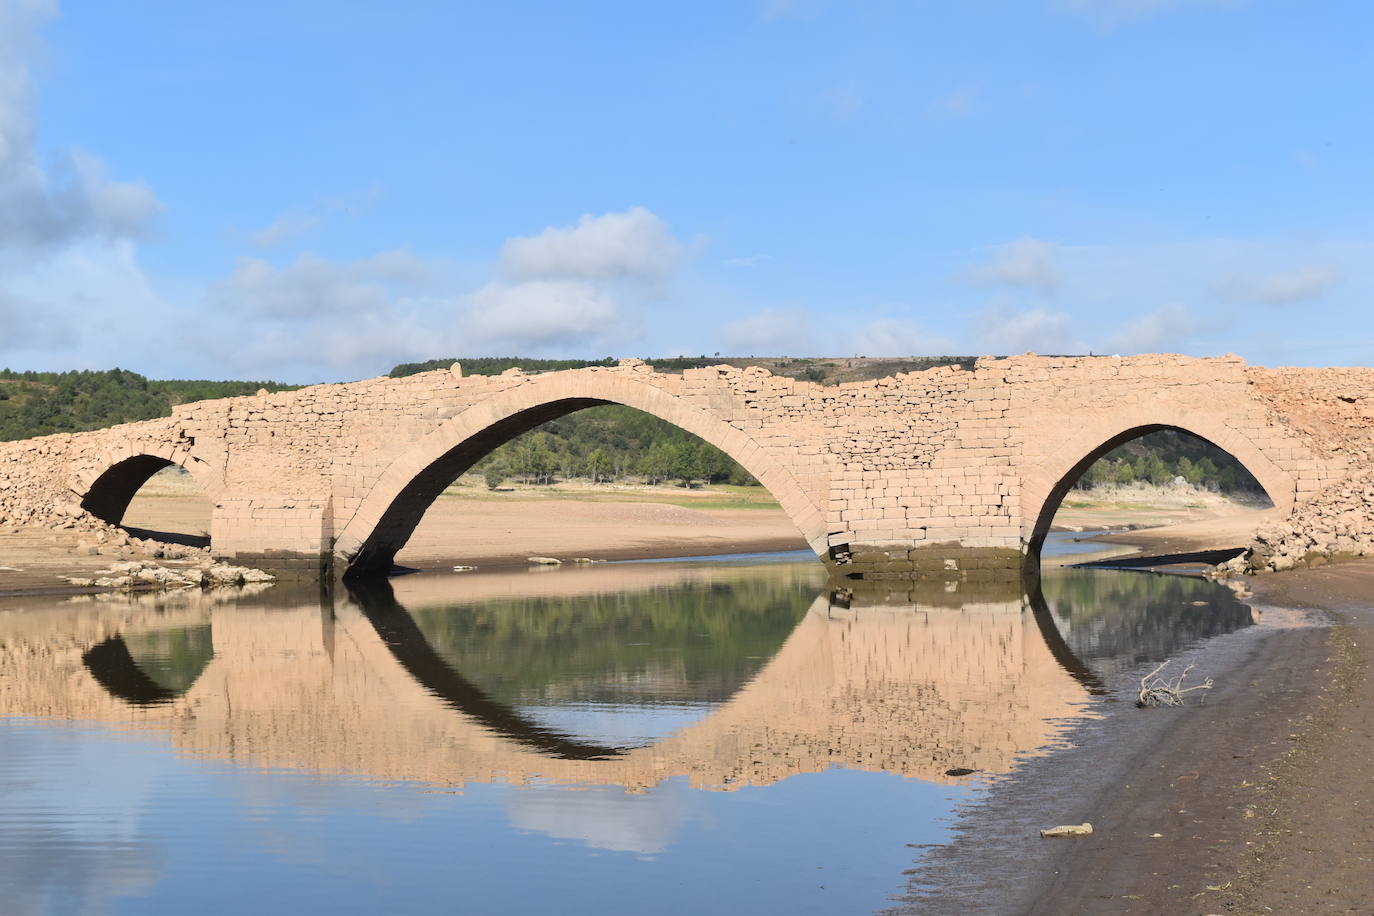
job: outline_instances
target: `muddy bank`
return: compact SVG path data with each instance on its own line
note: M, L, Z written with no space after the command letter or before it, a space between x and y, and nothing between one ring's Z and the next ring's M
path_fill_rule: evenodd
M1130 704L1137 681L1124 678L1101 706L1104 718L1079 726L1070 737L1074 746L1027 763L1017 775L990 786L985 797L960 815L955 842L920 859L903 912L1075 913L1374 912L1374 720L1367 673L1374 660L1374 561L1346 565L1257 578L1252 603L1272 625L1217 638L1187 653L1177 664L1194 663L1217 683L1205 704L1180 710L1137 710ZM1040 827L1085 821L1095 826L1088 839L1039 840Z

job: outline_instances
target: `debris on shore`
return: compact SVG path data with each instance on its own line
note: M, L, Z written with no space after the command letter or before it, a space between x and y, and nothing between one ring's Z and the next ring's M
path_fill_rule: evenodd
M118 590L165 590L170 589L231 587L249 584L274 582L276 577L262 570L219 563L210 563L200 566L172 568L135 561L114 563L109 569L86 577L58 576L76 588L106 588Z

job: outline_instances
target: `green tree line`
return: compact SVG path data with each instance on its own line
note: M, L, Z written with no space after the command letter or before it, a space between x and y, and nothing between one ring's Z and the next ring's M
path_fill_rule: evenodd
M583 478L597 484L633 478L652 484L675 481L687 486L697 482L752 485L758 482L724 452L679 427L644 412L617 404L589 408L550 422L497 448L476 466L491 489L510 479L543 485L557 479Z
M1166 486L1180 478L1192 485L1224 493L1245 492L1263 493L1263 488L1236 458L1204 439L1175 430L1160 430L1123 444L1098 460L1085 472L1076 485L1079 489L1090 489L1103 485L1141 482Z
M197 400L253 394L263 388L273 392L297 387L258 381L150 380L139 374L118 368L100 371L84 370L61 372L45 372L0 370L0 442L54 433L87 431L117 424L168 416L175 405Z

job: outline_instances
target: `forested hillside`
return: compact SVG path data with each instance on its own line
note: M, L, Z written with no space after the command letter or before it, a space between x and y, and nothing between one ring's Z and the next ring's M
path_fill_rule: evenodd
M174 405L203 399L253 394L264 388L269 391L288 390L294 387L259 381L150 380L139 374L116 368L103 371L40 372L0 370L0 441L26 438L60 432L76 432L169 415Z
M1077 484L1080 489L1089 489L1106 483L1130 484L1138 481L1159 485L1168 484L1180 477L1190 484L1222 492L1263 492L1263 488L1236 458L1201 438L1174 430L1159 430L1126 443L1110 452L1089 468Z
M757 483L743 468L723 452L677 426L633 408L616 405L589 408L548 423L496 449L476 466L493 488L508 478L530 483L546 483L556 479L585 478L595 483L637 478L651 484L668 481L749 484Z

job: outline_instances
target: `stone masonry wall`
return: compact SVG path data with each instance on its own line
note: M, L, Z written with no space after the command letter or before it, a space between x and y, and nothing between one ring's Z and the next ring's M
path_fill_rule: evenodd
M369 549L385 558L407 534L431 497L413 483L494 427L513 435L559 411L601 402L624 403L656 414L706 438L739 460L773 492L818 554L828 557L842 573L878 578L932 571L976 579L993 569L1014 566L1042 533L1063 491L1085 462L1123 437L1162 426L1189 429L1231 452L1254 473L1297 528L1312 527L1306 519L1340 516L1340 529L1313 550L1374 551L1374 497L1369 497L1374 370L1250 368L1237 358L1195 359L1177 356L1047 358L1028 356L980 360L973 372L950 366L830 387L727 366L660 375L635 359L614 366L528 376L517 369L497 377L464 377L454 370L183 405L171 417L87 433L0 444L0 526L85 523L80 504L108 468L133 455L150 454L183 465L200 481L216 506L211 535L216 554L317 570L332 555L345 564Z

